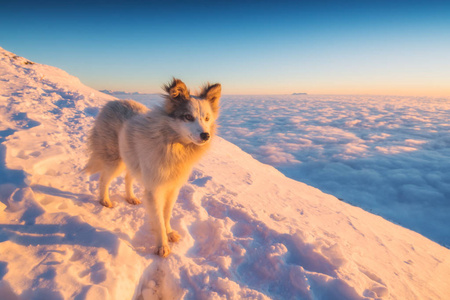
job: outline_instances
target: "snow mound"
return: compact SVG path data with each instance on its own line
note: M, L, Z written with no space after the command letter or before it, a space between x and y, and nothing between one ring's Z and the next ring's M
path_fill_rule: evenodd
M187 184L183 187L173 213L173 226L182 236L182 241L172 246L172 253L166 260L153 255L153 237L144 208L127 204L123 198L123 178L113 181L111 190L112 200L117 203L114 209L103 208L96 199L98 181L96 175L89 178L81 172L87 157L85 149L86 136L100 107L112 97L85 86L76 78L58 69L30 62L0 48L0 211L0 294L3 299L233 299L442 299L449 295L450 251L414 232L393 224L304 184L287 178L272 167L260 163L234 145L218 137L214 140L212 149L196 167ZM136 185L136 195L142 196L142 189Z

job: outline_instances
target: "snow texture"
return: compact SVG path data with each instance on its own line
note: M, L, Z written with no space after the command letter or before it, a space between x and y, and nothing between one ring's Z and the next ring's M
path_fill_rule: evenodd
M216 138L209 154L202 159L183 188L173 214L173 226L182 236L182 241L172 245L172 254L166 259L154 256L153 236L144 207L128 205L123 198L123 177L113 181L111 193L116 206L112 209L101 206L96 199L98 183L96 175L90 178L81 172L86 160L86 136L100 107L113 98L85 86L76 78L58 69L30 62L0 48L0 131L1 135L0 186L0 294L2 299L207 299L443 299L449 295L450 251L417 233L394 224L305 184L288 178L271 166L263 164L222 138ZM277 152L269 146L265 151L277 159ZM142 188L136 184L137 196L142 196ZM284 154L286 161L296 158ZM410 147L419 147L414 141ZM221 117L226 118L226 108Z

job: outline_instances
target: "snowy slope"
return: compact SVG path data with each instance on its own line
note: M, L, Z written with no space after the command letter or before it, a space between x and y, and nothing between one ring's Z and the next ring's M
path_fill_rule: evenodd
M183 188L174 210L173 227L184 236L180 243L173 245L171 254L166 260L153 255L153 237L148 228L148 219L142 206L130 206L123 199L123 178L112 183L112 200L117 203L114 209L103 208L96 200L97 176L88 177L80 172L86 159L85 140L99 107L112 98L85 86L76 78L57 68L31 63L0 48L0 154L0 299L174 299L243 299L350 299L373 298L396 299L445 299L450 293L450 251L414 232L393 224L304 184L287 178L272 167L260 163L234 145L220 138L216 138L211 151L196 167L189 181ZM137 196L143 195L140 187L136 186Z

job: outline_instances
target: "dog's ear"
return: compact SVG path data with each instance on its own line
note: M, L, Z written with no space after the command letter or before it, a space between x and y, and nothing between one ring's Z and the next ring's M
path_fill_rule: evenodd
M190 96L189 95L189 91L186 86L181 80L174 78L173 79L169 84L164 85L164 89L167 93L169 98L174 101L180 102L181 101L185 101L189 100Z
M212 85L208 83L208 84L204 86L201 93L200 94L200 98L204 99L210 102L213 112L217 114L219 109L219 102L221 95L221 86L219 83L215 84Z
M163 86L163 89L168 93L162 96L166 99L164 105L165 111L171 116L178 106L184 103L190 99L190 95L189 91L184 83L180 79L173 78L171 82Z

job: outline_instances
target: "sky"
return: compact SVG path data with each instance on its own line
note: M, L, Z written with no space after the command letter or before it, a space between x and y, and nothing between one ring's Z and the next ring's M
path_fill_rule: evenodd
M80 78L82 82L94 88L159 94L162 85L174 76L183 79L193 90L206 82L221 82L224 94L290 94L296 92L305 92L311 94L359 94L433 96L450 96L450 2L446 1L263 1L108 1L43 1L13 1L2 3L0 13L0 47L36 62L56 66Z

